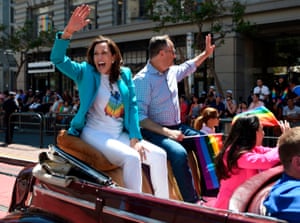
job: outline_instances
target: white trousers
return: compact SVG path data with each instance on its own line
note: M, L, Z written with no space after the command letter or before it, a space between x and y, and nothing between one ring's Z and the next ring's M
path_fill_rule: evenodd
M129 135L124 131L119 137L115 138L109 134L85 126L81 134L81 139L83 140L97 149L114 165L119 166L123 169L123 178L125 187L138 192L142 192L142 178L141 159L139 154L136 150L129 146L130 142ZM159 147L149 142L143 140L141 142L146 150L146 159L144 163L150 166L150 175L152 184L154 191L154 195L161 198L169 198L167 162L166 152Z

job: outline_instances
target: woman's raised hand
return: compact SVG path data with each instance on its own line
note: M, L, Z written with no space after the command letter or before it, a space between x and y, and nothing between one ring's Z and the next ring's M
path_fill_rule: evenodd
M73 33L80 30L88 24L89 24L90 20L86 18L89 16L90 12L90 7L87 5L83 4L83 5L77 7L72 14L72 15L67 25L64 30L64 37L71 37Z

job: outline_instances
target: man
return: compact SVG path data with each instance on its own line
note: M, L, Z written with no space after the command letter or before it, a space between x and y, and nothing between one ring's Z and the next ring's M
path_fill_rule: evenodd
M183 140L185 136L195 135L199 135L199 132L186 125L182 124L180 120L180 109L178 95L178 88L177 83L194 72L204 61L207 58L213 53L215 46L211 44L211 35L206 36L206 50L194 58L179 65L173 65L176 54L174 45L170 38L166 35L152 37L149 43L149 60L146 66L133 78L136 86L136 94L139 111L139 116L143 137L162 148L167 152L167 157L170 162L182 196L184 201L194 203L198 202L199 199L195 190L190 168L188 167L187 150L191 150L196 147L187 139Z
M294 127L282 134L279 139L278 144L279 154L280 160L283 166L284 172L282 175L281 179L278 180L272 188L268 196L264 202L265 208L266 206L267 215L275 217L284 220L288 221L290 223L298 223L300 218L300 176L300 127Z
M299 126L300 126L300 107L296 105L295 106L294 99L292 98L288 98L287 101L287 105L283 107L282 115L284 120L288 121L291 125L292 127Z
M258 86L254 87L253 92L255 94L259 94L259 100L263 101L266 105L270 102L269 101L270 91L268 86L264 85L262 79L257 79L257 85Z
M10 124L10 115L18 110L18 106L15 99L16 92L10 91L7 99L4 101L3 106L3 110L5 111L4 118L5 125L6 129L5 136L5 144L1 146L6 146L9 144L11 144L13 136L14 126L13 124Z

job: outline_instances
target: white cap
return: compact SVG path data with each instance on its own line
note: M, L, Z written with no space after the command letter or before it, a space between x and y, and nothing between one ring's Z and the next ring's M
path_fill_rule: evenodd
M232 94L233 93L232 90L226 90L226 93Z
M11 95L15 96L16 94L17 93L13 91L9 91L9 95Z

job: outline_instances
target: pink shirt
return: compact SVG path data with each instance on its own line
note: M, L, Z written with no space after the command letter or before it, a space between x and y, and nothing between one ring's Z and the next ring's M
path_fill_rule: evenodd
M230 178L226 179L222 179L220 182L220 189L214 206L217 208L228 209L229 204L229 200L236 188L246 181L246 180L255 175L260 171L268 169L279 163L280 161L279 159L278 148L272 148L260 146L255 146L252 151L244 154L239 158L238 163L238 168L234 169L232 174ZM225 156L226 158L226 153Z

